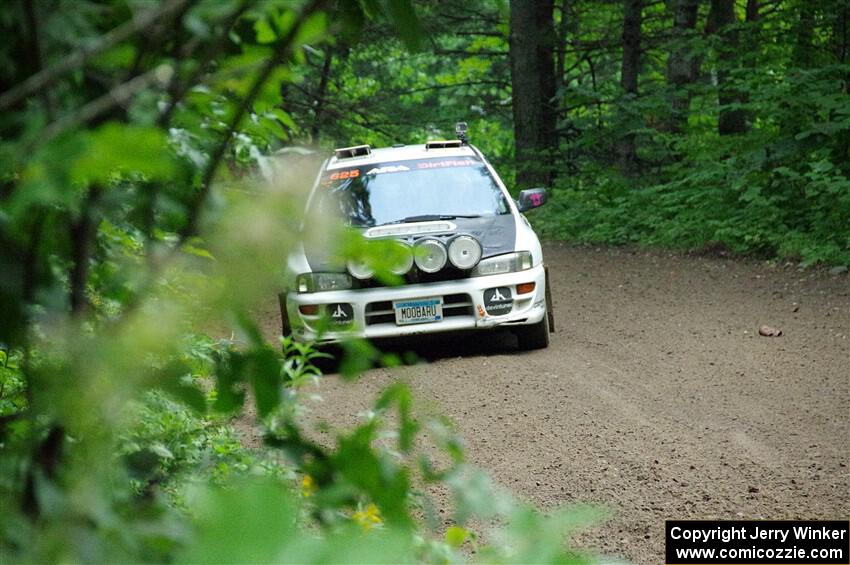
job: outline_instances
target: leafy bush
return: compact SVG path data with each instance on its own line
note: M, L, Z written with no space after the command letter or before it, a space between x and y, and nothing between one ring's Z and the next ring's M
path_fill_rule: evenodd
M614 168L583 160L580 175L559 181L552 206L536 221L548 236L586 242L623 244L636 243L694 250L719 244L736 253L797 260L803 263L850 264L850 175L845 156L850 127L845 96L836 86L838 78L850 72L850 67L835 65L812 70L789 69L785 75L769 80L763 75L753 74L741 79L742 88L751 94L747 107L760 116L750 132L733 136L719 136L711 129L694 125L689 135L674 136L643 129L641 150L645 159L661 159L658 166L637 178L625 178ZM674 148L675 159L663 156L663 144ZM640 105L652 105L652 99L640 101Z
M319 238L342 254L379 254L314 221L303 234L293 220L303 211L303 191L315 176L310 157L274 158L268 155L301 127L280 104L281 85L296 86L307 53L327 45L336 33L353 39L370 16L395 27L404 43L413 46L422 43L419 25L407 2L342 2L342 9L326 12L323 2L165 2L133 15L123 2L62 4L54 12L24 12L44 4L26 3L5 8L0 28L16 38L22 28L34 34L0 46L0 83L15 86L0 95L0 554L4 562L459 561L463 544L477 542L478 555L489 561L587 561L565 549L563 537L587 512L544 516L493 488L482 474L466 466L460 441L445 420L416 418L410 389L399 383L387 389L375 401L371 418L337 436L332 446L313 441L301 422L301 386L319 378L314 349L287 339L269 344L257 323L256 314L280 290L286 256L300 238ZM446 532L427 519L429 485L444 485L456 495L455 520ZM245 449L234 430L234 420L252 406L265 433L264 449ZM361 342L347 344L343 372L353 374L376 363L398 363ZM36 20L52 32L44 38L46 60L26 59L31 69L10 64L36 32L28 27ZM466 528L469 519L492 520L502 527L492 536L474 536ZM426 441L438 448L440 465L427 455ZM218 341L203 336L208 333L232 338ZM261 182L259 172L278 171Z

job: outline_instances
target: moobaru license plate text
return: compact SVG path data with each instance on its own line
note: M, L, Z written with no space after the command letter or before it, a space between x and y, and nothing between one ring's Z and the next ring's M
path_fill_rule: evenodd
M400 301L393 302L397 324L406 324L430 322L438 321L442 319L442 298L425 298L423 299Z

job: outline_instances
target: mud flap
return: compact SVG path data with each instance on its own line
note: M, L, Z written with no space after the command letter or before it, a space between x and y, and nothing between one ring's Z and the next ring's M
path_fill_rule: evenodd
M548 266L544 264L545 286L545 297L547 310L546 314L548 318L549 326L549 333L555 333L555 326L553 305L551 295L551 290Z

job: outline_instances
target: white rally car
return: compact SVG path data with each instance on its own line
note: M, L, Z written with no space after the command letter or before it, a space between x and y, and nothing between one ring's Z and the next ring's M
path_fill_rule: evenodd
M336 342L347 337L383 338L428 333L510 328L523 351L548 347L552 315L540 242L522 212L543 204L548 196L544 188L524 190L514 202L498 175L479 150L465 141L465 124L458 124L458 140L376 149L364 145L335 150L335 155L325 162L307 203L308 212L332 210L367 239L396 239L408 247L409 259L392 269L405 283L391 287L381 283L367 263L352 261L340 266L324 250L305 245L289 257L284 290L280 297L283 332L300 341Z

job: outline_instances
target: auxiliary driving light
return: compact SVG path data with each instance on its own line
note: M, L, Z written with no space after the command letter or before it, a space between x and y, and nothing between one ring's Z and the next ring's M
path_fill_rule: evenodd
M417 266L420 270L426 273L434 273L445 267L447 260L447 250L443 243L435 239L423 239L416 243L414 247L414 259Z
M408 273L414 265L414 253L412 248L409 244L402 242L398 242L400 247L398 260L390 269L393 274L402 276Z
M360 260L361 261L350 260L347 264L348 271L356 278L362 280L371 278L374 274L374 269L364 261Z
M461 235L453 239L448 247L448 257L452 264L459 269L466 270L473 268L478 263L481 258L482 252L481 244L473 237L466 235Z

